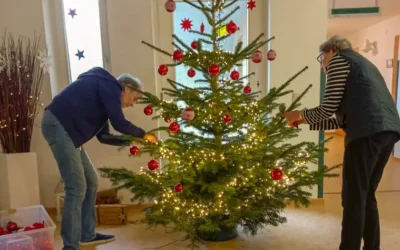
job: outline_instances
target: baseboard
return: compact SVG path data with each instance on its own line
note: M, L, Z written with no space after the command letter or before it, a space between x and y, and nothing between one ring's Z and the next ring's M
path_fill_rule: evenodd
M145 209L146 208L151 206L151 204L127 204L127 206L128 210L132 211L139 212ZM322 198L311 198L310 201L310 206L317 205L324 205L324 199ZM57 211L56 207L47 207L45 208L49 215L56 215ZM289 204L288 207L294 207L294 204Z

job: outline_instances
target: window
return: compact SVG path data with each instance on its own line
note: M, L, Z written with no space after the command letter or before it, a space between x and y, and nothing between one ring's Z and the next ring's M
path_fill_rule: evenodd
M65 31L69 66L70 82L75 81L80 74L95 66L104 67L103 59L102 36L101 32L100 11L99 0L63 0L63 7Z
M181 29L181 23L183 19L188 18L192 21L192 29L199 30L202 23L205 25L205 32L210 33L210 28L207 21L202 12L183 2L176 2L177 6L173 16L173 32L185 43L189 46L193 41L204 37L200 35L188 32ZM233 21L238 25L239 29L236 33L219 44L225 51L234 51L236 45L239 41L243 41L243 47L248 46L248 16L247 1L241 0L237 3L220 13L221 18L238 6L241 8L233 14L228 21ZM187 76L188 67L184 65L180 65L175 68L176 81L184 84L189 87L202 87L201 83L196 83L195 81L204 77L197 71L195 77L191 78ZM247 60L244 60L241 67L236 69L243 76L248 74L248 69ZM191 132L200 135L199 131L190 126L181 128L185 132ZM212 50L211 45L202 43L204 49ZM178 103L179 107L184 107L185 103Z

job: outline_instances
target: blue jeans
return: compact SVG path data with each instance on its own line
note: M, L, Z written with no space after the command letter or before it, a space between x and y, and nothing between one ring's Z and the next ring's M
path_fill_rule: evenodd
M98 184L98 178L95 170L87 155L83 149L77 149L74 145L71 139L56 117L48 110L45 110L42 122L42 133L49 145L57 162L62 178L65 184L65 197L61 228L61 234L64 244L63 250L80 250L79 242L93 240L96 236L95 231L96 221L95 206Z

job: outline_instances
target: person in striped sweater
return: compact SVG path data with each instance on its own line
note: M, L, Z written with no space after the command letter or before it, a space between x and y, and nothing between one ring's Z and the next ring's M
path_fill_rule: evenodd
M379 70L367 59L353 50L350 42L344 37L335 35L321 45L318 60L327 75L326 91L321 104L315 108L291 111L284 114L288 124L292 126L299 124L308 124L311 130L329 130L342 128L346 133L342 176L343 180L342 195L343 217L340 250L360 250L362 238L364 242L364 250L380 250L380 237L379 214L375 194L384 170L396 142L400 140L400 120L396 105Z

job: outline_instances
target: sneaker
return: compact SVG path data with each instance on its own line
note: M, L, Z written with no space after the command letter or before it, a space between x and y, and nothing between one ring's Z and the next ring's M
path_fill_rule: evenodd
M96 237L92 240L90 241L80 242L80 245L86 246L87 245L102 244L110 242L115 240L115 236L111 235L106 235L98 233L96 233Z

